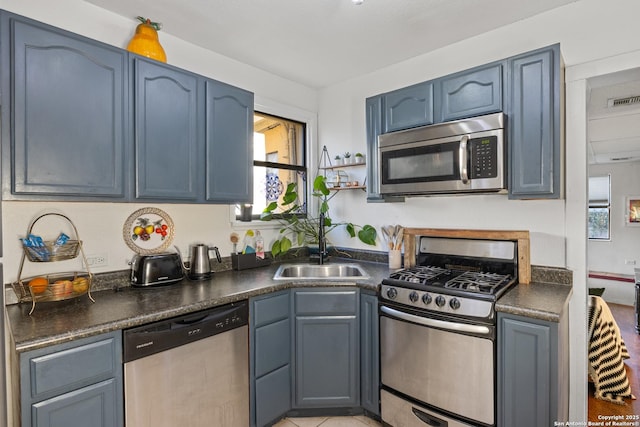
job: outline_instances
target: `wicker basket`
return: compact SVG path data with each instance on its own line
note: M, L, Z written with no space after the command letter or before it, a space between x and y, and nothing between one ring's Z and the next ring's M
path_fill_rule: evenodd
M19 280L13 284L16 293L20 295L20 302L33 302L60 301L81 296L90 292L92 281L92 274L84 272L63 272L31 277ZM37 277L45 277L49 283L45 291L35 294L29 284L29 282ZM79 291L68 285L65 281L72 282L79 278L85 278L87 282L86 288Z
M53 241L45 241L43 246L37 247L23 246L23 249L30 262L49 262L66 260L76 258L79 252L81 241L77 240L69 240L62 245L58 245Z

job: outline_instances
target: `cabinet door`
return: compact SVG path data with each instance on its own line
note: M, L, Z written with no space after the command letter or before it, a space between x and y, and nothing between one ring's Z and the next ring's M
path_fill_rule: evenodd
M117 200L125 198L125 149L127 58L125 51L23 18L2 12L2 61L5 68L2 74L2 91L7 102L2 111L3 129L3 149L10 164L4 161L5 184L10 182L10 188L5 187L5 198L62 198L70 200Z
M380 178L378 142L378 137L382 132L382 96L380 95L366 99L366 132L367 154L367 202L377 202L384 201L380 194Z
M357 318L353 316L296 317L295 386L295 404L296 408L331 407L342 407L357 406L359 402L359 343Z
M42 348L20 354L20 389L21 417L23 426L106 426L113 427L122 426L124 422L124 414L122 371L122 350L121 331L109 333Z
M434 116L433 112L434 104L433 98L434 94L433 82L429 81L397 90L383 95L384 121L385 126L383 130L384 133L430 124L434 123Z
M509 123L510 179L509 198L559 198L561 190L561 161L560 82L561 78L559 44L551 47L514 57L508 61L510 77L509 88Z
M366 410L376 415L380 415L379 394L379 328L378 305L378 299L376 295L370 295L362 293L361 296L360 319L360 351L361 355L360 359L361 387L361 406Z
M291 311L290 292L286 291L250 299L250 344L251 420L251 426L265 426L283 416L291 407L292 396L291 365L292 350L291 343L292 332L290 315Z
M93 427L111 427L122 425L116 418L117 410L117 385L114 378L106 381L96 384L47 400L32 405L32 424L27 424L36 427L68 427L72 426Z
M551 344L552 332L549 325L527 322L516 318L501 317L499 322L498 369L499 417L501 421L498 425L511 426L536 427L546 425L553 425L550 405L552 389L551 381L558 381L552 374L552 348Z
M135 144L136 174L136 199L160 199L164 201L195 201L202 192L202 177L204 145L201 130L204 126L200 117L200 106L204 102L199 94L198 87L199 78L195 75L160 63L135 56L132 61L134 73Z
M441 121L447 121L496 112L502 111L503 63L470 70L445 77L441 80L440 91L440 105Z
M243 202L251 202L253 198L253 117L254 105L253 94L244 90L218 82L209 80L206 85L206 200L212 202L228 203Z

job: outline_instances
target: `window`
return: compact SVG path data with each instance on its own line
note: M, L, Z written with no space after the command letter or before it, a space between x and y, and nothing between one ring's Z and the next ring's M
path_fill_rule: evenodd
M610 204L611 194L610 175L597 177L589 177L589 185L588 189L589 195L588 220L588 238L594 240L610 240Z
M295 121L259 112L254 112L254 160L253 164L254 188L252 213L251 220L258 220L262 212L269 203L276 201L280 205L282 197L288 185L296 182L298 194L300 199L298 204L306 208L307 197L306 188L307 171L305 150L306 146L306 123ZM241 220L241 208L239 205L236 209L236 219ZM245 216L242 220L249 220Z

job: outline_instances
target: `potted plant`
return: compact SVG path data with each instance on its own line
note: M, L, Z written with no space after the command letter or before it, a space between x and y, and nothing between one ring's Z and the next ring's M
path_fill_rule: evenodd
M295 183L288 184L280 206L282 210L281 215L277 216L274 212L278 207L278 202L271 202L264 210L261 215L261 220L265 221L278 220L283 226L280 230L280 237L275 240L271 246L271 251L273 256L286 253L292 247L294 242L299 246L318 245L319 239L320 219L323 217L325 236L336 228L344 226L345 230L352 238L357 236L363 243L370 245L376 245L377 230L371 225L361 226L345 222L333 222L329 213L329 202L337 193L331 194L326 184L326 177L318 176L314 179L312 197L318 198L318 208L316 213L309 212L305 215L299 201Z
M343 158L344 156L344 163L346 164L350 164L352 160L351 157L351 153L349 152L345 152Z
M365 162L363 153L358 152L356 153L355 154L355 162L358 163L363 163Z
M334 158L334 162L336 167L337 166L341 165L342 161L342 159L340 155L336 155Z

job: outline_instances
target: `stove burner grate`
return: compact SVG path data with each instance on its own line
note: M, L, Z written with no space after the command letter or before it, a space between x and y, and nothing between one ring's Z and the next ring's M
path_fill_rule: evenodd
M509 283L512 279L511 275L506 275L494 273L488 273L467 271L446 282L444 286L446 288L456 289L470 291L487 294L493 294L502 286Z
M419 283L423 284L443 274L446 274L450 272L448 269L430 266L416 266L397 271L390 274L390 278L413 283Z

